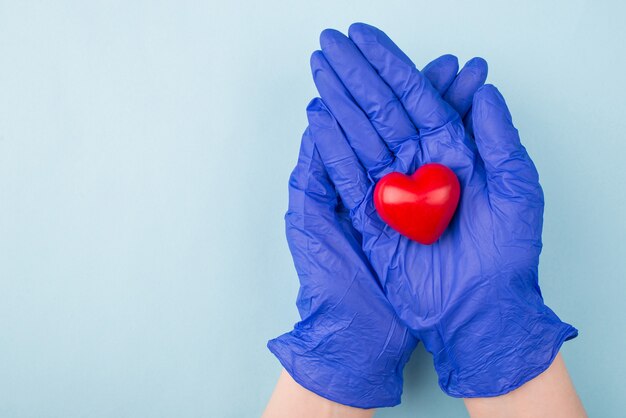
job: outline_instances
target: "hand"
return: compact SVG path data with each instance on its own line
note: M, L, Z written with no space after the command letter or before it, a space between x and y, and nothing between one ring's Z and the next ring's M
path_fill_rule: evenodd
M293 331L269 342L268 346L289 373L299 384L323 397L343 404L366 408L392 406L399 403L402 390L402 370L417 342L399 321L381 289L377 279L361 248L361 236L352 226L348 212L338 197L307 129L303 135L299 159L289 182L289 209L286 216L287 237L301 283L297 304L302 318ZM487 75L486 63L480 60L475 68L462 70L457 77L458 63L455 56L445 55L425 66L424 73L442 93L447 92L452 104L471 103L471 96ZM313 101L310 106L315 106L319 99ZM467 89L467 84L477 86Z
M342 208L307 129L303 136L298 163L289 180L289 208L285 218L288 242L301 283L297 304L302 319L291 332L269 342L268 346L296 382L321 396L342 404L364 408L395 405L399 402L402 389L402 370L417 342L400 323L380 288L372 271L360 248L360 239Z
M467 100L456 106L448 104L401 50L380 30L364 24L355 24L350 27L350 39L336 31L324 31L321 37L322 52L314 63L314 79L324 102L313 102L308 110L311 133L331 179L351 215L353 225L362 235L362 247L397 314L432 353L442 389L452 396L465 397L496 396L513 390L547 369L564 341L577 335L577 330L561 321L544 303L538 286L537 273L541 242L543 196L535 167L521 143L504 100L496 88L487 84L474 93L468 130L463 126L462 117L471 104ZM376 181L391 170L411 173L425 162L439 162L453 169L460 181L462 192L458 209L448 229L433 246L424 246L401 236L383 223L373 207L372 194Z

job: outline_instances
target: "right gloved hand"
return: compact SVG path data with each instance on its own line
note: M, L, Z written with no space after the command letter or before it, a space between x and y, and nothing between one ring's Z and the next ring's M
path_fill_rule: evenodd
M353 228L345 205L339 200L308 130L303 135L298 163L292 174L289 184L289 209L285 217L288 241L301 284L297 303L302 319L292 331L268 342L268 347L276 355L290 375L302 386L328 399L347 405L364 408L391 406L399 403L402 390L402 371L417 341L399 321L379 285L378 280L361 249L361 235ZM457 58L446 54L426 66L424 72L442 94L446 94L452 104L470 103L474 91L486 78L487 68L482 60L476 65L470 64L457 75L458 65ZM320 100L314 99L311 107Z
M517 388L546 370L557 354L563 342L578 335L576 329L560 320L544 303L538 284L538 270L544 201L536 169L520 140L503 97L493 85L483 86L474 93L470 129L465 129L459 110L446 103L410 60L382 31L365 24L355 24L350 27L350 38L336 31L327 30L321 36L322 52L317 54L315 81L326 106L319 100L308 107L310 129L329 176L350 213L353 224L363 237L363 248L397 314L432 354L442 389L450 395L460 397L485 397L501 395ZM376 181L391 170L410 174L426 162L439 162L451 168L460 179L461 197L457 211L448 228L435 244L426 246L405 238L382 222L374 208L372 196Z

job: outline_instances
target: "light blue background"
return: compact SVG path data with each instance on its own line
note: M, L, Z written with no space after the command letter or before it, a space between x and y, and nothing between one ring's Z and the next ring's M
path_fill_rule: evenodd
M524 140L539 169L547 200L541 278L545 299L560 316L580 329L580 338L566 344L563 353L583 401L593 417L623 417L626 412L625 379L626 207L626 100L624 7L617 1L501 2L403 1L359 2L65 1L0 1L0 417L255 417L261 413L279 373L279 364L265 348L266 340L288 330L297 319L295 300L298 283L282 230L288 180L306 121L304 107L315 94L307 63L323 27L345 30L352 21L366 21L384 29L421 66L442 53L456 53L463 61L479 54L489 60L492 81L506 96ZM439 391L429 357L420 347L407 369L403 405L379 413L380 417L464 417L462 401L446 397Z

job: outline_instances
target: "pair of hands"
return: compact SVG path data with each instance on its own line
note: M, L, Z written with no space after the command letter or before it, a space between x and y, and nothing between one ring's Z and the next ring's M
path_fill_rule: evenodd
M469 61L459 73L456 58L445 54L419 72L409 58L381 31L366 24L353 24L348 37L329 29L321 34L322 51L314 52L311 62L314 80L322 99L314 99L307 108L309 126L303 136L298 163L290 179L289 209L286 216L287 236L301 284L297 304L302 318L293 331L269 342L268 346L295 380L317 394L343 404L365 408L396 405L400 401L403 368L419 339L433 355L441 389L456 397L494 397L517 388L549 367L564 340L575 337L576 329L562 322L543 302L537 280L543 212L543 196L534 165L522 145L504 100L496 88L485 84L488 66L480 57ZM374 209L372 194L376 181L391 171L410 173L426 162L439 162L453 169L461 184L461 201L451 224L436 244L427 247L403 237L383 223Z

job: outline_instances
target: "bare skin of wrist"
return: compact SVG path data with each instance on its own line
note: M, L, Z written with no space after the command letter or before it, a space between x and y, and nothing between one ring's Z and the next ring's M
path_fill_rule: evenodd
M577 395L560 353L547 370L535 378L514 391L498 397L465 399L465 405L471 418L588 418L583 406ZM262 418L370 418L374 415L375 409L361 409L342 405L324 398L304 388L294 381L288 373L283 370L273 394L267 406Z
M326 399L302 387L284 370L283 370L270 400L262 417L264 418L371 418L374 413L375 409L362 409L346 406Z
M578 396L577 395L560 353L546 371L517 389L507 394L498 397L465 399L465 405L472 418L498 418L502 417L513 418L586 418L587 415Z

